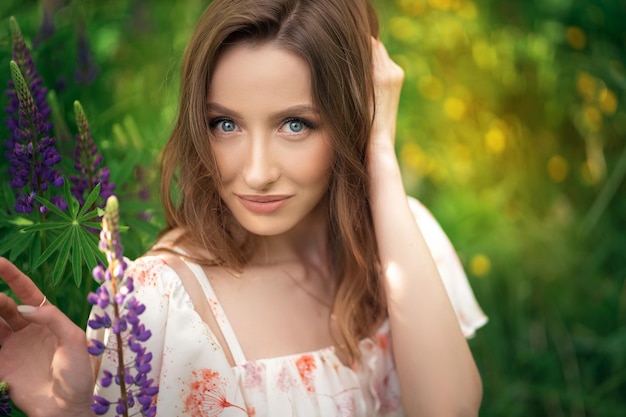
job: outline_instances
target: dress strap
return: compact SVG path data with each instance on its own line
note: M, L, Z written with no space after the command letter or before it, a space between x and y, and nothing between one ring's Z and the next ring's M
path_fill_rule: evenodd
M213 314L232 356L236 366L245 364L247 362L245 356L222 306L219 302L215 292L211 285L209 280L201 266L185 259L181 258L190 269L201 286Z

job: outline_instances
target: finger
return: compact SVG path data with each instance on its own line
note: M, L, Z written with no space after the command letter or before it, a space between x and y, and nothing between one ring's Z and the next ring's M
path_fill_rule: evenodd
M24 274L12 263L5 258L0 257L0 276L23 303L25 304L37 306L41 303L44 297L43 293L38 288L29 277Z
M84 346L86 343L85 333L62 312L56 306L49 304L39 307L24 305L18 306L17 309L23 318L29 322L35 323L47 327L58 339L61 344L66 344L74 346Z
M4 344L7 338L11 335L12 335L13 331L9 325L1 318L0 319L0 347Z
M25 327L28 323L18 312L16 303L13 299L9 297L4 294L0 294L0 316L9 327L14 331L18 331Z

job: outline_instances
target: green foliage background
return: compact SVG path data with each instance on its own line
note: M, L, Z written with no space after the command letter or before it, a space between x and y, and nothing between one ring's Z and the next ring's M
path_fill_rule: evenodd
M481 416L622 416L626 414L626 197L626 51L626 0L377 0L383 38L393 58L405 69L406 77L399 118L398 150L408 189L433 211L457 248L478 299L491 321L470 342L482 374L485 392ZM88 114L93 136L104 155L121 202L122 221L130 227L123 237L127 256L136 258L153 241L163 222L158 206L158 182L156 158L169 133L177 107L179 67L184 47L207 1L89 0L4 0L0 7L0 77L7 81L11 45L8 16L15 15L28 42L36 38L44 10L51 11L57 31L32 51L37 67L58 99L56 133L61 149L71 149L75 128L71 122L71 103L78 98ZM75 83L77 35L85 29L98 73L92 85ZM83 291L71 290L72 282L59 284L59 306L67 305L77 322L84 323L84 313L70 306L84 303ZM138 213L149 214L151 221L139 219ZM149 190L149 200L138 198Z

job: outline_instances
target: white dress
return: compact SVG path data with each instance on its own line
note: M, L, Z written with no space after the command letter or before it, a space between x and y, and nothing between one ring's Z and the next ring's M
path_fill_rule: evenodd
M159 257L145 256L131 263L127 273L134 278L135 296L148 308L139 318L153 334L144 344L153 355L151 376L160 387L156 402L158 416L166 417L189 416L252 416L293 417L403 416L396 372L390 348L390 329L387 322L372 336L359 343L362 359L357 367L348 367L339 360L332 347L283 357L250 361L246 359L218 299L202 269L197 264L187 263L201 285L235 363L230 365L224 350L209 327L198 315L178 275ZM433 255L464 334L468 337L488 321L476 301L455 251L438 223L418 201L410 198L410 206ZM100 379L103 369L116 370L117 355L107 349L97 365ZM94 393L113 400L119 398L119 387L114 384L104 389L98 382ZM110 348L116 344L110 333L88 329L88 337L103 340ZM125 352L126 360L132 360L132 352ZM116 415L112 406L107 415Z

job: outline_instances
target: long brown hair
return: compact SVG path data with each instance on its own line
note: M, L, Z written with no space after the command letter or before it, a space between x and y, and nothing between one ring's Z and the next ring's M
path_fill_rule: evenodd
M210 81L220 53L226 46L242 42L271 42L302 58L311 70L313 101L331 132L334 151L333 171L328 191L329 245L331 257L329 268L336 277L337 285L333 309L342 340L353 360L359 357L358 340L372 333L374 327L385 316L385 303L378 277L378 256L368 197L369 183L366 158L372 119L373 88L371 54L371 37L378 36L378 23L372 5L366 0L214 0L202 16L186 49L183 64L179 113L175 128L163 152L162 169L162 197L169 229L180 227L185 230L184 241L208 250L214 258L208 261L241 270L251 256L254 242L235 220L219 196L219 176L209 140L207 100Z

